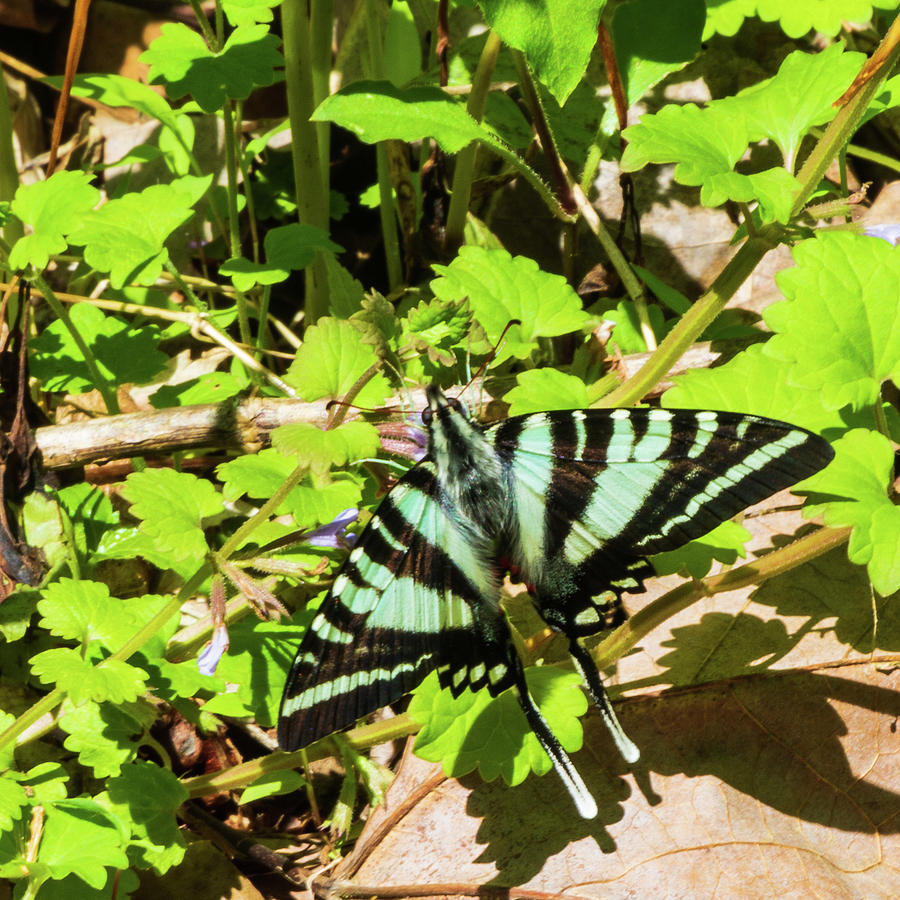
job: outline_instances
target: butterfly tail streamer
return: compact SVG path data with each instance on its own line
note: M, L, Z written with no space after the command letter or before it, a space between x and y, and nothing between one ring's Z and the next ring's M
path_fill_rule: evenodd
M559 742L528 690L521 664L513 666L516 686L520 705L532 730L551 761L581 816L585 819L594 819L598 813L597 804L571 760Z
M640 751L624 732L611 704L597 668L590 655L576 640L572 638L569 651L586 687L623 759L630 764L636 763L640 756Z

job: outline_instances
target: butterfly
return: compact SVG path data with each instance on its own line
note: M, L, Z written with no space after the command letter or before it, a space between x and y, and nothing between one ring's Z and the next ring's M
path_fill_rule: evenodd
M427 454L388 492L360 536L301 641L284 689L278 726L278 742L286 751L304 747L409 693L433 669L453 694L486 688L492 696L513 688L526 718L583 817L595 817L597 804L532 697L500 603L501 582L509 571L526 584L544 621L568 640L569 653L626 762L635 763L640 753L618 724L595 663L579 640L610 627L622 619L621 593L641 590L643 579L652 574L648 555L674 549L704 534L743 509L821 470L834 456L829 443L805 429L761 417L725 412L651 409L557 411L512 417L483 428L471 418L463 404L431 385L422 419L427 432Z

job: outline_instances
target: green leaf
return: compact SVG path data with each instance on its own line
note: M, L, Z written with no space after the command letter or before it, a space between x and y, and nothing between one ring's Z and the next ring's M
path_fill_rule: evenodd
M623 354L647 352L647 341L644 335L639 315L634 302L630 300L622 300L612 309L606 311L603 318L616 323L611 333L610 340ZM654 305L647 308L648 319L652 332L658 337L665 333L666 325L662 309L658 306Z
M326 233L315 226L293 223L272 229L267 233L264 242L266 263L257 263L243 258L233 257L220 266L220 273L230 277L238 290L247 291L256 284L270 285L286 280L292 271L298 271L311 264L320 250L330 254L340 252L344 249L331 241Z
M454 777L461 777L477 768L485 780L490 781L500 775L512 786L521 783L532 770L539 775L548 772L553 765L528 725L514 692L508 690L493 700L486 690L475 693L467 690L454 700L449 689L441 691L436 674L432 673L415 691L407 714L423 725L413 748L417 755L429 761L442 761L445 773ZM548 666L527 668L526 679L531 693L563 747L571 753L581 748L583 736L579 718L588 708L578 675Z
M510 404L509 415L514 416L549 410L581 409L590 405L588 388L580 378L552 368L545 368L525 371L516 375L517 385L504 395L504 399Z
M227 99L246 99L254 88L273 84L277 77L275 70L285 63L277 48L279 39L264 25L242 25L234 29L222 50L215 54L209 49L201 36L181 23L166 23L161 26L161 34L140 57L140 61L150 66L149 83L165 82L169 97L175 99L190 93L204 112L211 113L222 107Z
M147 382L160 372L168 358L157 349L159 331L154 324L135 326L105 313L88 303L78 303L69 311L72 321L93 354L101 373L111 382L118 384ZM51 323L35 338L30 341L31 356L31 374L40 379L45 390L81 393L95 388L83 356L63 323L58 320Z
M326 397L332 399L342 398L362 374L377 363L377 357L372 347L361 342L359 333L349 321L326 317L307 329L304 342L285 376L286 382L296 389L303 400L311 401ZM378 405L390 394L390 388L384 377L377 373L355 398L361 406Z
M803 426L818 433L828 430L843 431L848 425L846 413L824 407L821 393L816 389L796 385L791 378L791 364L771 359L763 345L759 344L748 348L723 365L710 369L696 369L673 378L675 385L663 395L662 404L665 408L710 409L761 415Z
M739 202L761 201L762 222L774 220L786 221L797 184L792 174L800 141L812 126L830 121L836 112L833 102L843 92L860 66L861 57L835 46L814 56L796 51L787 57L776 75L734 96L711 102L701 109L691 104L666 106L656 115L645 115L639 124L626 129L623 135L628 142L621 164L624 171L634 171L649 163L676 163L675 179L686 185L701 186L701 203L714 207L730 199ZM771 139L783 150L785 173L771 169L761 173L743 174L732 171L751 141Z
M598 19L606 0L547 0L543 3L536 4L523 0L478 0L487 23L509 46L522 51L538 79L547 87L560 103L564 102L583 76L596 41Z
M152 539L158 551L171 556L176 561L194 559L199 563L209 551L203 528L203 520L221 513L223 509L222 499L210 482L187 473L180 473L170 469L148 469L129 475L121 492L122 496L132 504L132 514L141 519L140 530Z
M77 754L81 765L93 769L95 779L119 774L122 766L134 758L139 748L135 738L153 721L141 721L140 714L132 715L136 708L134 704L114 705L110 703L99 703L89 700L76 704L67 699L62 705L59 726L68 735L63 743L68 750Z
M231 684L237 685L237 690L219 694L207 702L204 708L207 712L238 717L253 716L261 727L271 727L277 722L281 692L298 643L306 628L295 625L287 625L255 620L244 620L229 628L230 646L217 666L217 674Z
M280 5L283 0L223 0L222 8L230 24L234 26L248 25L273 21L273 8Z
M150 402L154 408L161 409L182 406L211 403L221 403L234 397L248 386L248 380L230 373L217 371L205 374L176 385L165 385L150 396Z
M77 230L82 219L89 214L100 198L100 192L89 184L93 176L88 173L72 171L57 171L49 179L18 187L10 209L25 225L30 226L31 233L18 239L11 250L8 262L12 270L23 270L29 264L38 269L44 269L51 255L63 252L67 247L65 235Z
M780 272L775 280L788 302L772 304L763 314L767 325L778 333L766 345L766 355L791 363L789 378L795 384L821 392L823 405L834 410L849 404L854 410L876 404L883 380L900 381L900 328L896 316L896 299L900 294L900 251L881 239L832 231L802 242L792 248L796 267Z
M833 104L844 92L865 62L864 54L844 51L841 44L835 43L815 55L796 51L787 56L775 76L740 92L737 96L720 102L726 111L743 116L752 142L770 138L780 147L787 169L793 171L800 142L811 127L829 122L837 112Z
M308 782L298 773L292 770L283 771L267 773L261 776L251 783L242 793L238 801L239 805L244 805L265 797L287 794L298 790Z
M179 119L184 118L177 114L160 94L141 81L115 74L101 74L76 75L73 84L71 92L73 96L90 98L111 107L128 107L157 120L174 133L179 133ZM52 76L42 80L58 89L62 89L63 81L62 76Z
M95 801L89 798L76 798L61 801L48 808L41 840L39 861L47 866L54 879L60 879L70 874L76 875L93 888L99 889L105 885L107 878L106 867L125 869L129 864L123 848L124 841L120 827L114 818Z
M419 353L426 352L431 361L446 366L452 366L457 362L452 348L462 345L463 339L469 335L472 321L472 313L467 303L447 302L437 300L427 301L423 300L407 314L405 321L406 329L412 345Z
M352 276L350 272L339 263L333 254L322 254L327 277L329 302L331 314L337 318L346 319L361 309L364 291L362 284Z
M628 107L633 105L652 87L672 72L680 70L692 60L700 50L701 37L707 13L704 0L683 0L677 4L666 0L631 0L618 6L613 16L611 29L617 66L622 78Z
M733 566L738 557L746 558L745 544L751 537L750 532L741 525L731 521L725 521L701 538L692 541L676 550L653 555L651 562L659 575L677 574L699 580L708 574L714 561Z
M96 640L113 652L119 649L133 633L134 623L123 619L121 601L112 598L106 585L99 582L63 578L45 588L37 607L42 617L39 624L55 635L87 645Z
M273 449L266 449L257 454L239 457L217 466L217 474L224 484L223 496L230 502L244 495L254 498L269 498L296 467L296 461ZM276 512L280 515L287 511L292 513L299 526L307 527L332 521L336 515L345 509L359 506L361 494L358 481L350 476L336 473L331 482L323 485L314 485L307 476L289 495Z
M274 449L287 456L295 456L314 471L325 471L334 466L340 466L375 455L380 448L380 440L375 426L361 420L355 420L330 430L323 430L309 423L296 423L279 426L272 433L272 444Z
M496 138L468 114L464 105L437 87L396 88L388 81L357 81L343 88L323 101L312 115L311 121L330 121L353 132L365 143L374 143L389 139L395 139L412 142L432 137L447 154L457 153L475 139L491 144L496 143Z
M38 599L40 595L38 591L19 584L10 595L0 605L0 633L6 642L10 643L20 640L26 633Z
M900 589L900 510L889 497L893 476L894 453L889 439L876 432L855 428L834 443L835 458L827 468L802 482L794 490L810 495L805 514L812 516L821 514L826 524L835 527L853 527L847 555L852 562L867 566L872 585L884 597Z
M756 0L755 4L744 4L751 7L755 6L757 15L763 22L778 22L785 34L792 38L801 38L813 30L828 36L837 35L848 22L866 24L872 19L872 8L895 9L895 3L890 0L878 0L871 2L864 0L799 0L793 3L785 3L780 0ZM754 14L752 10L746 15Z
M169 258L164 242L176 228L186 222L191 215L193 205L211 184L212 176L199 179L184 177L170 184L157 184L110 201L95 211L83 217L80 224L69 236L72 243L85 246L84 257L86 262L100 272L109 272L112 288L119 288L129 282L145 285L155 282Z
M69 648L55 648L36 654L31 661L31 671L43 684L55 683L67 692L73 703L78 704L88 700L101 701L108 700L114 703L132 701L145 692L147 675L144 671L119 660L110 660L97 667L81 657L77 651Z
M188 798L188 792L173 773L152 763L139 760L124 767L121 775L108 781L108 793L111 809L121 820L131 824L133 838L127 852L133 864L140 868L152 867L161 874L182 861L186 845L176 819L176 811Z
M14 824L22 818L23 809L30 803L24 787L15 780L15 773L6 772L0 778L0 832L8 831L13 828Z
M581 330L590 320L582 309L581 300L564 278L541 271L534 260L521 256L513 257L504 250L464 246L449 266L432 266L439 276L430 283L433 293L441 300L458 302L467 297L476 319L484 328L491 343L496 343L508 324L515 319L523 323L509 328L496 358L497 363L510 357L525 358L536 348L538 337L551 337Z

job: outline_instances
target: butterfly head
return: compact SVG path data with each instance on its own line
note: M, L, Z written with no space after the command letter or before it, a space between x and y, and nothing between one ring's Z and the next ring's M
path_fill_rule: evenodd
M474 503L477 496L485 497L497 491L501 480L501 465L492 446L479 426L471 420L465 404L459 398L448 398L438 386L431 385L425 389L428 403L422 414L422 420L428 431L428 454L435 464L442 485L458 504Z

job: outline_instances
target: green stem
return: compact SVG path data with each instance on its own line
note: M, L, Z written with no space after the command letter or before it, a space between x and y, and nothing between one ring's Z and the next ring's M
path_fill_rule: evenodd
M12 200L18 187L18 174L13 143L13 120L5 80L0 76L0 202ZM24 227L18 218L10 216L0 233L10 246L24 235Z
M464 231L471 195L472 179L478 147L477 142L472 142L457 154L452 182L450 203L447 218L445 243L447 247L454 248L462 244ZM471 91L467 103L467 111L478 122L482 121L490 88L491 80L502 43L494 31L489 31L473 78Z
M328 200L322 178L322 167L319 151L319 142L314 124L309 120L315 108L315 95L313 85L310 27L305 0L285 0L281 8L284 44L285 72L289 117L292 131L292 158L298 216L299 221L328 231ZM305 270L306 298L305 311L307 324L312 324L328 312L327 278L324 274L324 266L315 263Z
M631 378L601 400L598 405L606 408L633 405L648 393L668 372L687 349L715 319L738 288L753 271L768 250L776 245L776 231L771 225L760 229L758 238L748 239L710 287L691 307L664 339L642 368Z
M81 354L88 369L93 383L102 396L108 413L114 415L120 412L115 385L102 375L92 351L82 337L71 318L68 310L55 295L48 284L41 275L36 273L28 278L40 292L53 313L63 324L69 333Z
M397 290L402 283L402 273L403 269L397 232L397 215L391 178L387 147L384 142L378 142L375 146L376 156L377 180L379 191L379 212L390 291ZM365 15L367 39L369 52L367 62L364 66L367 76L373 79L383 79L384 68L383 51L378 0L366 0Z
M646 606L633 615L591 651L600 668L606 667L622 657L654 629L677 613L699 600L721 593L759 584L813 559L845 543L849 539L850 529L822 528L757 560L713 577L684 583Z
M332 46L334 22L334 0L310 0L310 25L312 85L314 103L316 107L329 96L332 55ZM328 197L330 182L330 122L317 122L315 128L317 137L321 179L326 198Z
M237 174L238 174L237 155L237 141L233 105L234 101L228 99L223 108L226 185L226 190L228 221L228 238L230 257L238 257L242 255L239 226ZM251 346L253 342L250 327L246 299L242 291L236 289L236 302L240 339L245 346Z

